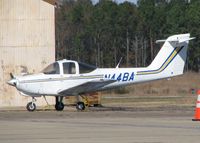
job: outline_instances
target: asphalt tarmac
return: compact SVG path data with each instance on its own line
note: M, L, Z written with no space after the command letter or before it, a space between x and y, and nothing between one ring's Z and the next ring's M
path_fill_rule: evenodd
M34 112L29 112L23 109L7 110L0 110L0 143L62 143L112 143L200 143L200 122L196 122L192 121L194 112L192 108L186 110L182 109L159 109L161 110L154 109L148 110L130 109L126 110L109 108L106 110L99 110L93 109L83 112L78 112L74 110L65 109L64 111L60 112L52 110L41 110Z

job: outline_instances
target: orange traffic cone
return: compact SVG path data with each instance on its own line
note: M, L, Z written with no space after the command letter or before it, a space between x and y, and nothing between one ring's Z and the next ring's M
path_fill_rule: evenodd
M200 90L197 91L198 96L196 104L196 109L194 117L195 118L191 120L194 121L200 121Z

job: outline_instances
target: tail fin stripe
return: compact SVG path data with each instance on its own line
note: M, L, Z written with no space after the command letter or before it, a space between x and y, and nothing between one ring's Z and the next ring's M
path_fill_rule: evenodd
M155 74L159 73L166 69L167 67L173 60L183 48L184 46L180 47L176 47L172 52L161 66L161 67L155 70L142 71L138 71L137 74L138 75L142 75Z

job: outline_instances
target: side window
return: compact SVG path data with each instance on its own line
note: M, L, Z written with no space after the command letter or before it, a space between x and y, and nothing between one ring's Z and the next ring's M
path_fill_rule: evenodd
M91 72L97 68L94 66L83 63L79 63L81 62L77 63L79 64L79 71L82 75L82 73L87 73Z
M46 67L42 72L45 74L60 74L59 64L56 62Z
M76 70L75 63L70 62L68 63L63 63L63 73L66 74L76 74Z

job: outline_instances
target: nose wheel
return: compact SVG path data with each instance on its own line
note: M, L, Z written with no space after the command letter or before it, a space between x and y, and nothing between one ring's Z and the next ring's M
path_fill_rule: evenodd
M31 112L32 112L36 110L36 104L34 103L36 100L33 96L32 101L33 102L29 102L26 107L27 110Z

